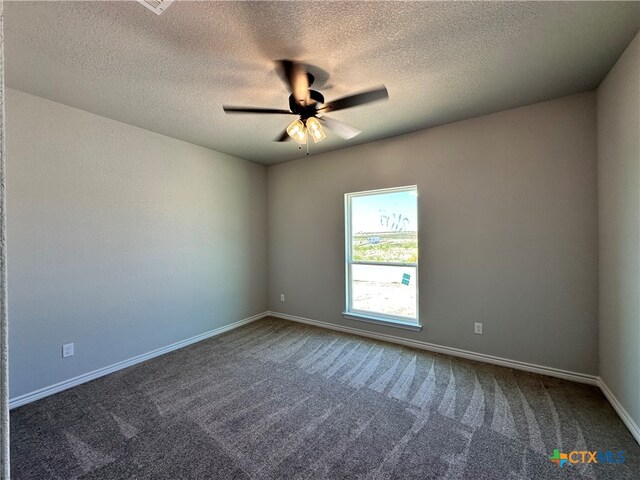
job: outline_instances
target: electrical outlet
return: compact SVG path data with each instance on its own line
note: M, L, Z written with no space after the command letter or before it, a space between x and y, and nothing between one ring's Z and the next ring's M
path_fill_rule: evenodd
M477 334L483 334L483 324L481 323L475 323L474 326L474 333Z
M74 355L74 343L70 343L68 344L64 344L62 347L62 357L65 358L69 357Z
M280 294L280 300L281 302L285 302L285 296L282 292L282 294Z

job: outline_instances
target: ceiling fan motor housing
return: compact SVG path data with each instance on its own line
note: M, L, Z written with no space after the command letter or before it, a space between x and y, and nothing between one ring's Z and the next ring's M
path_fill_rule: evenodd
M319 92L314 90L309 90L309 95L312 101L309 105L303 105L297 102L292 93L289 97L289 106L291 111L301 117L301 119L305 120L316 115L317 111L316 104L318 103L323 104L325 100L323 95Z

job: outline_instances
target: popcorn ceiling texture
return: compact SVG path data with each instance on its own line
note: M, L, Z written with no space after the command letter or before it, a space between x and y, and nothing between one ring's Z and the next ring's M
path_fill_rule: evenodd
M291 119L287 116L226 116L221 109L223 103L286 108L288 92L273 70L273 59L291 58L309 62L326 71L316 86L328 100L383 83L389 88L390 101L334 113L334 117L354 125L365 132L348 142L330 134L321 144L310 146L313 154L596 88L640 27L640 2L191 2L179 1L158 17L137 2L7 2L7 86L255 162L272 164L306 155L292 143L279 144L272 141Z

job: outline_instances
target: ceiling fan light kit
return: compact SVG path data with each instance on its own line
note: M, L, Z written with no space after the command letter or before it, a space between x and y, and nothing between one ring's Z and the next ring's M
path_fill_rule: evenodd
M353 107L388 98L388 93L384 85L374 89L351 95L326 103L323 96L319 91L309 89L314 81L314 76L309 72L305 64L290 60L277 60L278 72L291 93L289 97L289 110L254 107L223 106L224 111L229 114L242 113L265 114L280 114L297 115L299 118L289 124L285 130L274 141L282 142L292 138L300 146L307 143L307 136L311 136L315 144L327 137L322 125L344 139L350 139L361 133L358 129L338 120L325 116L326 113Z
M306 144L306 133L304 124L301 119L297 119L288 126L286 130L287 134L298 144Z
M322 141L326 136L320 123L317 118L313 117L307 119L306 124L307 130L315 143Z

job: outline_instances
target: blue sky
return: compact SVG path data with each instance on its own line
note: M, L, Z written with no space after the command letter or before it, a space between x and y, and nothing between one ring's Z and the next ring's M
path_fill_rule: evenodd
M404 231L417 231L417 196L416 192L406 191L352 197L352 233L371 232L390 232L395 231L395 225L401 225Z

